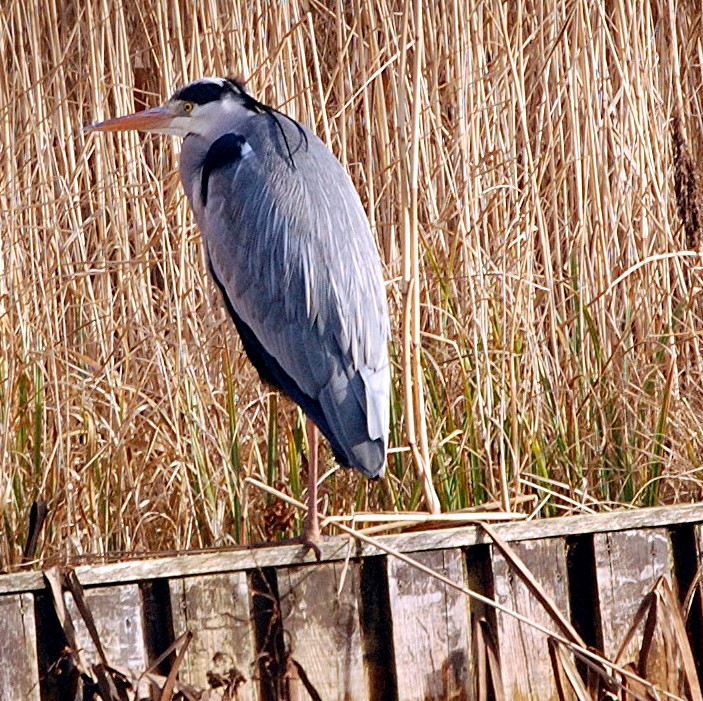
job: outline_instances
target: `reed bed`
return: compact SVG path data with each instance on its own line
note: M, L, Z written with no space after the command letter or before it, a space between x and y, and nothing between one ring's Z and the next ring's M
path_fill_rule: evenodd
M417 461L429 460L440 507L448 511L495 501L508 509L516 497L533 516L701 498L703 431L700 174L703 149L701 5L670 0L594 4L583 0L402 2L395 0L170 3L163 0L46 0L40 4L1 0L0 10L0 436L0 567L19 562L31 502L48 498L50 513L40 552L44 561L84 555L220 546L290 534L298 517L243 484L252 476L300 497L304 486L305 438L300 411L262 386L246 359L205 268L200 241L177 178L177 141L162 137L85 135L81 125L162 101L178 86L202 75L241 75L257 97L312 125L345 164L360 192L385 262L393 323L392 447L387 479L372 487L356 475L338 470L321 487L327 513L427 508L407 439L410 431Z

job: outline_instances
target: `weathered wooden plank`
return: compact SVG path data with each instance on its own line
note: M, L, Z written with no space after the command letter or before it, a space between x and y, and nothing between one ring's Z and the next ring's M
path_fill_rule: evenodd
M136 584L89 589L85 590L85 599L94 619L101 645L110 664L141 673L148 668L148 657L145 642L141 595L139 588ZM86 660L89 664L100 662L97 651L72 597L69 593L63 593L66 607L74 623L78 643L85 652Z
M501 612L497 612L496 616L498 641L505 697L509 699L519 699L539 701L549 701L559 699L545 635ZM569 618L569 598L565 542L560 537L512 544L512 548L565 616ZM524 582L516 575L510 565L497 549L492 549L492 565L494 596L497 602L556 632L557 627Z
M277 571L278 588L284 641L292 658L300 667L324 701L365 701L368 697L362 650L359 605L360 576L358 563L351 563L345 573L342 563L327 563L311 568L291 568ZM296 673L290 681L292 699L309 697Z
M34 598L32 594L21 594L0 597L0 620L2 627L2 634L0 634L0 699L19 699L30 701L39 701L40 693L37 658L34 606Z
M687 618L687 626L694 658L698 667L699 677L703 680L703 581L696 584L697 592L694 596L692 606ZM693 531L693 548L689 555L691 559L688 564L688 569L692 578L696 576L699 570L703 565L703 526L694 526ZM687 582L687 587L692 586Z
M77 567L76 571L80 582L85 586L133 582L165 577L169 578L271 567L294 566L315 561L310 549L295 545L273 546L187 554L136 561ZM595 514L495 525L494 530L505 540L509 542L591 533L600 533L690 523L703 523L703 504L692 504L629 510L619 510L604 514ZM408 552L469 547L477 544L490 543L490 539L473 525L457 528L418 532L378 537L379 542L402 552ZM42 590L47 587L40 572L24 572L0 576L0 594ZM322 561L337 561L347 557L349 547L345 538L331 538L321 545ZM382 550L370 545L353 545L355 558L383 554Z
M238 689L237 698L243 701L254 701L258 696L254 679L255 662L254 637L251 618L250 601L246 575L243 571L225 574L171 580L169 584L174 634L178 637L187 630L193 631L194 635L179 672L180 679L200 689L209 689L208 672L224 666L228 670L234 666L246 679ZM218 655L218 662L212 659Z
M389 601L393 626L393 645L396 669L398 698L407 701L429 701L453 698L468 698L471 691L469 672L470 641L468 619L468 602L464 595L405 563L394 558L388 558ZM461 549L415 553L411 557L455 582L463 584L465 580L465 560Z
M665 529L645 529L613 533L594 534L594 550L598 596L600 628L604 654L611 659L616 655L640 605L659 577L665 575L672 579L673 559L670 537ZM633 661L642 641L641 630L639 635L635 636L622 662Z

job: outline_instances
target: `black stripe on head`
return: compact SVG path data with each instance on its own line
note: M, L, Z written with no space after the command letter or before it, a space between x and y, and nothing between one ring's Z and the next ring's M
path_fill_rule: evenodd
M221 168L234 164L242 158L242 149L246 142L245 138L241 135L229 132L225 134L214 141L207 153L202 167L201 182L201 196L203 207L207 204L209 180L212 173Z
M238 77L230 76L225 79L229 84L235 93L239 93L244 95L249 96L245 88L243 79Z
M261 104L246 91L244 84L239 78L233 77L228 77L226 80L230 89L233 94L238 96L241 103L245 108L254 112L262 112Z
M234 94L237 87L227 80L198 80L180 89L174 94L172 99L185 101L200 105L218 101L226 94Z
M201 105L221 100L225 95L235 96L242 106L246 109L259 114L266 114L274 120L282 136L292 169L296 168L288 138L281 124L279 117L285 118L296 127L307 150L307 137L301 125L292 118L273 108L260 102L246 92L243 82L235 77L222 78L200 79L179 90L173 95L172 99L186 101ZM207 181L210 171L206 172L204 167L203 174L203 204L205 204L207 193ZM241 158L241 152L236 157Z

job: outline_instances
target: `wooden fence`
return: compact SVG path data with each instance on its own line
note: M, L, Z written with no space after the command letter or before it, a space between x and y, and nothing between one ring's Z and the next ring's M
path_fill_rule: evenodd
M179 667L180 680L202 690L236 667L241 674L236 699L290 699L419 701L476 698L478 679L487 673L476 643L478 631L485 630L494 641L505 699L555 699L559 697L545 634L472 598L374 546L336 538L324 544L320 563L295 545L190 554L75 568L110 664L142 672L187 629L195 634ZM703 549L703 505L688 505L497 525L494 529L511 547L588 644L613 659L644 597L661 575L666 576L681 599L695 581ZM0 575L0 700L65 700L67 692L60 672L66 641L47 583L41 571ZM554 622L511 562L478 526L464 527L380 537L382 545L404 553L447 578L554 631ZM698 595L688 617L688 634L697 664L703 659L701 603ZM65 595L67 609L76 623L76 636L90 661L97 652L71 597ZM160 669L174 662L173 652Z

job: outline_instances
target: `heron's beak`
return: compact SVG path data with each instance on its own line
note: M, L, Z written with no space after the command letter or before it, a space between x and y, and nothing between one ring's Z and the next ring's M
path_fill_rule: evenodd
M174 118L173 112L167 106L163 105L141 111L125 116L109 119L102 122L92 124L85 126L85 131L89 132L96 131L111 132L133 130L162 133L170 126Z

